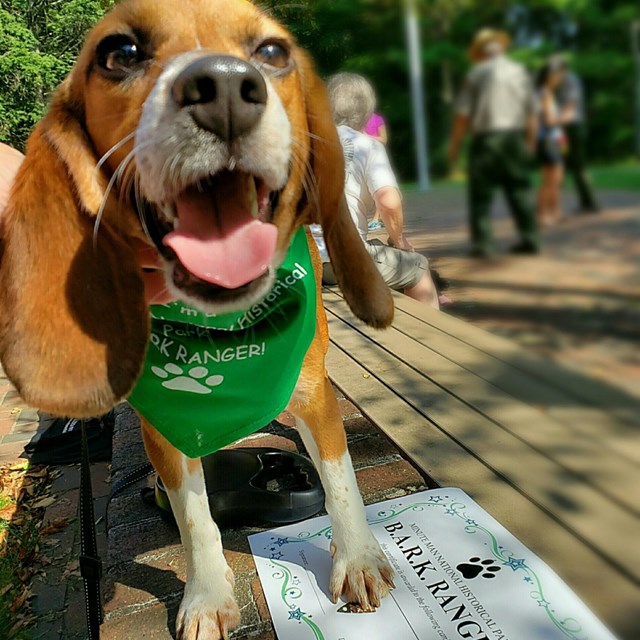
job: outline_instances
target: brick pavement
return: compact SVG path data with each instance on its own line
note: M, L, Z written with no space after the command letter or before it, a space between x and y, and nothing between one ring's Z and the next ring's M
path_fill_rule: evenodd
M14 461L22 454L25 444L31 440L37 432L39 425L37 411L27 406L20 397L0 366L0 464Z

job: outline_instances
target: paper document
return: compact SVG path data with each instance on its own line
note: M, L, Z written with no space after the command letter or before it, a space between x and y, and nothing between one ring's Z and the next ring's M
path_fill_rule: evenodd
M396 571L395 588L375 613L357 613L345 602L331 603L328 592L331 558L329 552L331 533L329 518L325 516L250 536L249 540L275 628L279 640L616 640L613 636L586 606L553 571L460 489L447 488L427 491L367 507L367 516L373 532Z

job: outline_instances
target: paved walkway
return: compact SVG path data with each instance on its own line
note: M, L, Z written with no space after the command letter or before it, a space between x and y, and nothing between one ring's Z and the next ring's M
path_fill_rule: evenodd
M531 257L508 256L508 248L515 240L513 226L501 200L495 203L496 258L488 260L469 259L464 190L446 185L425 194L408 193L405 198L408 233L417 248L430 256L440 272L452 284L448 294L456 302L447 311L489 331L509 338L531 349L640 397L640 206L640 192L605 192L600 195L604 208L599 215L569 216L560 225L543 231L542 255ZM565 210L571 211L572 197L565 195Z

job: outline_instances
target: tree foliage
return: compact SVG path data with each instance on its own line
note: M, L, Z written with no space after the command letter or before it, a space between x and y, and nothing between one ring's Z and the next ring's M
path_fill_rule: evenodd
M49 96L68 72L88 30L114 2L110 0L3 0L0 9L0 140L22 149L32 128L44 113Z
M445 171L445 148L451 120L452 99L468 66L467 47L476 30L484 26L506 28L514 37L513 55L535 70L549 53L561 50L568 54L577 72L582 76L587 91L592 157L602 159L625 157L633 153L633 100L634 70L630 47L630 23L640 19L639 0L502 0L416 0L420 14L431 164L436 173ZM403 0L254 0L269 9L294 31L301 44L312 52L323 76L347 69L365 74L373 81L379 96L379 108L388 120L391 137L391 154L402 177L413 176L414 149L403 6ZM20 147L45 108L49 94L67 72L82 42L85 31L113 4L115 0L0 0L0 139Z

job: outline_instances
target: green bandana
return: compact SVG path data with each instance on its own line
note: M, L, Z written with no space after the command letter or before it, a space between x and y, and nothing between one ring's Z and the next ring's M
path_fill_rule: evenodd
M150 340L142 374L129 397L129 403L176 447L190 457L201 457L254 432L272 420L287 406L298 378L306 352L315 334L316 290L305 230L301 228L295 235L272 290L263 301L244 311L215 316L204 314L180 302L153 306L151 310L152 323Z

